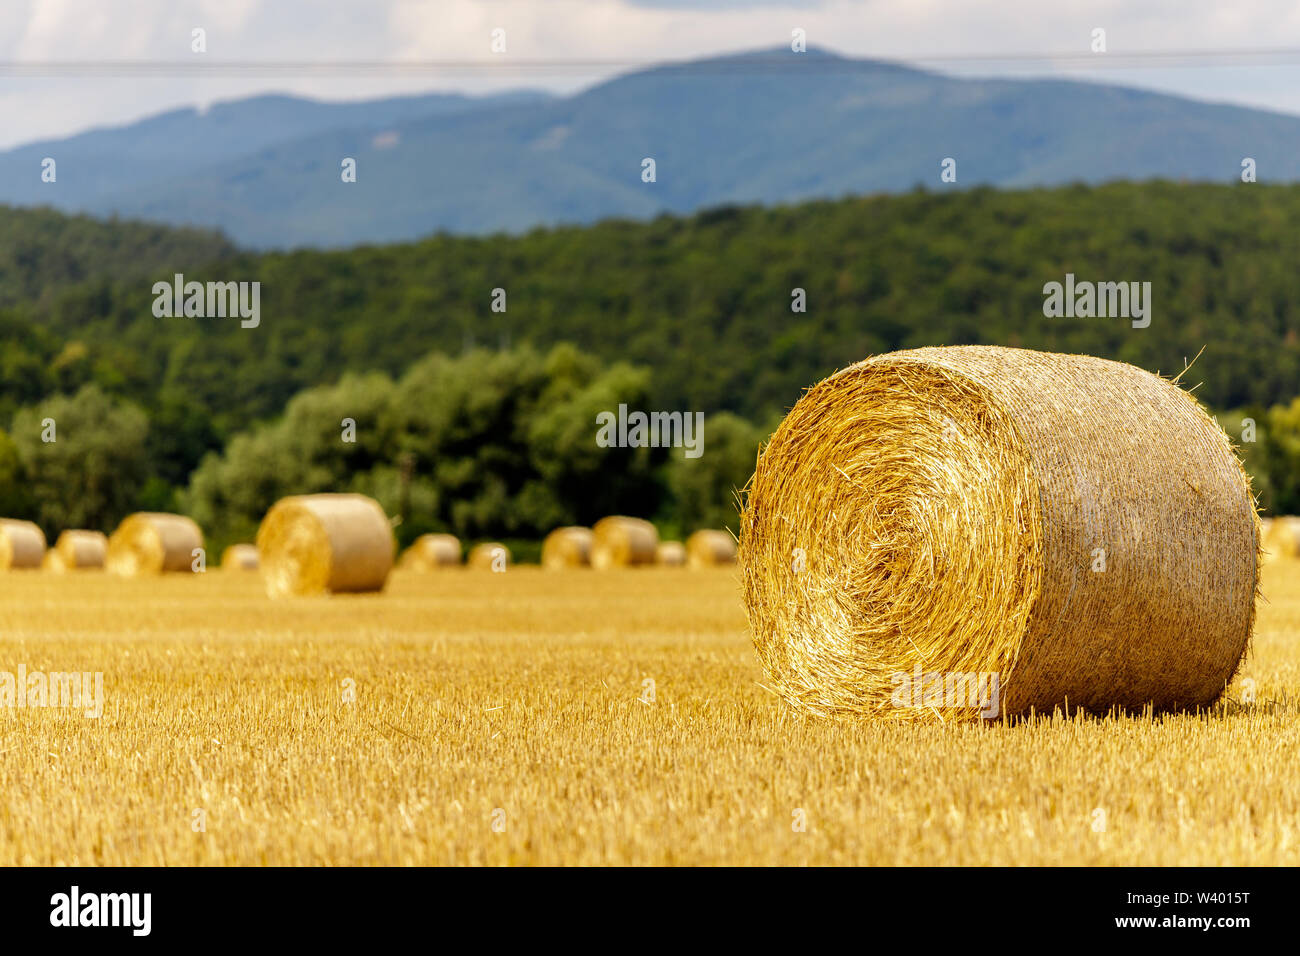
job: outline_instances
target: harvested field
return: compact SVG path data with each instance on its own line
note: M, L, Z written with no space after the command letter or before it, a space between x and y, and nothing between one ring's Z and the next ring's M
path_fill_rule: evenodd
M1293 781L1300 750L1300 561L1266 565L1255 640L1227 704L1200 715L1043 719L1012 726L835 723L795 716L766 689L746 628L735 567L689 573L651 568L558 574L521 566L503 574L461 574L452 589L416 572L394 571L385 593L269 601L257 575L208 574L133 578L9 574L0 589L0 671L103 671L104 703L100 719L56 709L0 707L0 864L1300 864L1300 794ZM344 681L355 682L355 704L343 703ZM807 831L791 829L800 809Z

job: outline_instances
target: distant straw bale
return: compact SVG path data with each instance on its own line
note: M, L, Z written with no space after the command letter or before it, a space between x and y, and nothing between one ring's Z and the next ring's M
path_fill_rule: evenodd
M14 519L0 519L0 570L11 570L40 568L46 549L46 538L39 526L30 521Z
M105 568L112 573L129 577L174 572L191 572L194 565L194 550L203 548L204 540L203 535L197 524L188 517L176 514L141 512L125 518L109 539L105 560Z
M382 591L394 562L395 542L389 520L376 500L359 494L315 494L287 497L276 503L263 519L256 538L262 573L269 594L273 597L311 595L326 593Z
M401 567L424 571L461 566L462 550L460 540L455 535L430 533L419 536L403 553L399 563Z
M243 571L255 571L259 569L259 555L256 545L249 543L236 543L227 547L222 553L220 566L222 570Z
M547 569L560 569L590 566L591 548L594 535L591 529L578 526L568 526L555 529L546 536L542 548L542 566Z
M498 568L504 569L512 563L512 557L509 548L498 542L485 542L474 546L470 551L467 560L467 567L479 570L494 570Z
M55 544L46 555L43 567L56 573L75 570L102 569L105 564L108 547L108 537L100 531L77 529L71 529L61 532Z
M1263 549L1272 558L1294 559L1300 556L1300 518L1292 516L1281 516L1273 519L1263 534Z
M651 523L642 519L622 516L610 516L598 521L593 528L593 539L591 551L591 563L597 570L623 566L648 565L654 563L658 544L658 532Z
M663 541L657 546L655 563L664 566L685 566L687 561L687 551L685 545L679 541Z
M688 538L685 546L688 558L688 566L692 568L700 568L721 565L733 564L736 559L737 550L735 541L729 533L723 530L706 529L697 531Z

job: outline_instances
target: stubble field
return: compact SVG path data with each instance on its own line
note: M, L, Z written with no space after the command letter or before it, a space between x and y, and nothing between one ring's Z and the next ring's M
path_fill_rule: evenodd
M1202 715L1050 718L1011 726L834 725L793 717L766 689L749 642L735 572L666 570L395 573L385 594L271 602L256 574L213 572L148 580L16 572L0 576L0 671L103 671L104 705L98 720L67 709L0 706L0 864L392 864L1300 864L1300 563L1266 565L1256 638L1241 677L1253 680L1254 703L1232 700Z

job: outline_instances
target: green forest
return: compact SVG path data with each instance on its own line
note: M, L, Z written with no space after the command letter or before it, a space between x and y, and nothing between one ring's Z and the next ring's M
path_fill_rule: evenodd
M136 508L186 509L221 543L248 537L275 496L300 491L363 489L402 517L399 538L438 528L472 538L532 539L554 526L618 511L652 517L669 533L734 522L734 488L746 481L760 442L809 384L869 354L922 345L984 343L1096 354L1172 375L1200 354L1182 382L1215 412L1241 447L1266 509L1300 513L1300 235L1300 187L1190 185L1158 182L1018 191L919 192L770 208L724 207L694 215L477 238L438 235L419 242L331 251L249 253L214 233L66 216L45 210L0 209L0 514L34 517L50 532L72 525L104 528ZM635 408L705 412L705 455L686 460L679 449L602 449L593 442L595 414L624 402ZM1121 318L1047 318L1042 287L1070 273L1082 280L1151 282L1151 325L1138 330ZM237 318L155 317L153 286L178 274L198 282L260 282L260 324L244 329ZM356 442L340 441L341 420L355 421ZM58 441L42 440L45 420L57 422Z

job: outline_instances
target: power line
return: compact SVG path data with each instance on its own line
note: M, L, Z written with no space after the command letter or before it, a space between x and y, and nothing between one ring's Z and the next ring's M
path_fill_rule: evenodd
M236 75L413 74L463 71L485 73L528 73L631 70L658 67L689 73L754 73L798 70L823 73L853 73L880 63L901 66L1009 65L1096 69L1300 65L1300 48L1214 49L1210 50L1155 50L1096 53L1091 52L926 54L853 58L788 53L743 55L691 60L672 60L637 58L521 58L504 55L472 59L338 60L218 60L199 53L185 59L157 60L0 60L0 76L140 76Z

